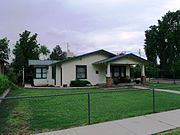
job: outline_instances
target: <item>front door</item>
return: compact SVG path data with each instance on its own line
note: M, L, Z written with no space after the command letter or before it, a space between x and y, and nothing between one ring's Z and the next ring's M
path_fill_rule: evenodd
M124 81L123 80L126 76L126 66L111 66L111 70L112 78L114 81L115 82L119 81L120 82Z

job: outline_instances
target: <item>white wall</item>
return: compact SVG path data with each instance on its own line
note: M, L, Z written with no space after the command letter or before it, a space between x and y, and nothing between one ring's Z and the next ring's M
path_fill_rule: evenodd
M56 86L61 86L61 71L60 73L61 69L61 67L58 63L56 66Z
M46 79L33 79L34 83L34 86L44 86L48 85L48 80Z
M70 61L62 64L62 85L65 84L67 84L69 86L71 80L76 80L76 65L87 65L87 79L84 79L90 81L92 85L100 84L101 83L105 83L106 81L106 66L101 66L93 65L92 63L102 60L108 57L101 54L93 54L88 56L83 57L73 60ZM96 74L96 69L99 73L100 74Z
M48 85L54 85L55 81L56 80L52 79L52 66L51 65L49 66L48 67L47 80Z

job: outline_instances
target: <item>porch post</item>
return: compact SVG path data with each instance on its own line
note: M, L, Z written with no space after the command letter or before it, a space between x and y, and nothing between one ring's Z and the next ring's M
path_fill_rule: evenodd
M111 87L112 85L112 79L110 69L110 64L108 62L107 68L106 81L106 85L107 87Z
M141 67L141 83L144 85L146 85L146 79L145 72L145 68L144 63Z

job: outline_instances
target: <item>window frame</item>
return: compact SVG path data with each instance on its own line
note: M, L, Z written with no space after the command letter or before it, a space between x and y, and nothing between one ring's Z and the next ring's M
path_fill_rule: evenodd
M48 69L47 67L40 67L35 67L34 74L34 78L37 79L47 79ZM36 72L36 68L37 70L39 68L40 70L40 72L38 73ZM36 74L41 74L39 75L42 77L36 77ZM43 77L43 73L44 75L46 72L46 77ZM43 69L46 69L46 71L45 73Z
M83 79L87 79L87 65L76 65L76 80ZM85 70L85 77L83 78L81 77L80 79L78 76L78 68L84 68Z

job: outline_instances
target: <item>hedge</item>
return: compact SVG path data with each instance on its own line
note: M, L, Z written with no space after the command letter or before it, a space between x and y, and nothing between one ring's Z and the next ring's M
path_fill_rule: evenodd
M92 84L88 81L86 80L73 80L72 82L71 80L70 87L84 87Z
M0 97L3 93L3 92L9 88L14 89L15 87L15 86L12 82L7 79L7 77L1 74L0 75Z

